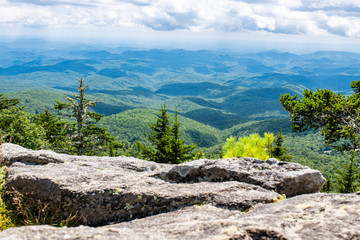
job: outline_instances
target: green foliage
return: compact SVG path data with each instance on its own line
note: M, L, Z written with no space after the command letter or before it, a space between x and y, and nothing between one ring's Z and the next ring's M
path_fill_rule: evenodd
M326 179L326 182L321 191L323 192L327 192L327 193L331 192L333 187L333 183L332 183L331 179Z
M290 161L292 157L290 157L292 156L287 154L287 148L283 146L283 141L284 143L285 138L281 131L281 130L276 134L271 151L271 153L272 157L276 158L281 161Z
M79 216L75 214L70 214L66 217L63 217L63 213L58 209L55 213L48 210L48 204L42 203L39 200L34 203L36 209L31 209L23 202L24 196L18 192L15 191L11 192L11 203L6 201L2 198L3 194L3 187L5 183L7 168L4 166L0 168L0 231L13 227L28 225L50 224L50 225L62 227L65 226L76 226L84 223L84 219Z
M176 111L174 122L173 120L173 125L171 129L171 133L170 152L170 162L173 163L179 163L190 160L195 156L192 152L197 146L194 144L190 145L186 145L184 140L180 137L182 136L180 128L180 124L178 120L178 114Z
M34 123L42 127L45 131L45 138L46 140L49 144L52 149L59 151L61 151L61 149L65 149L69 148L67 143L69 140L67 136L67 134L74 126L74 124L66 122L57 117L48 110L45 110L45 112L38 114L34 116Z
M0 168L0 231L4 230L8 228L16 226L12 218L11 217L11 213L8 209L3 199L2 200L3 187L5 183L5 179L7 170L5 166L4 166Z
M145 144L138 143L138 145L141 150L144 157L149 160L161 163L170 163L174 164L182 162L191 159L193 156L192 151L197 145L185 145L184 141L181 137L180 124L178 120L178 116L176 112L175 118L172 125L165 105L163 105L157 118L155 123L150 125L151 133L147 135L148 140L151 142L152 146L151 148L144 145Z
M263 138L258 134L252 134L248 136L240 137L237 141L235 137L231 137L226 140L226 143L223 148L224 152L224 158L239 157L252 157L264 160L268 159L270 157L269 153L271 152L271 145L275 136L271 133L265 133Z
M150 109L133 109L135 110L130 110L114 115L104 117L98 124L98 126L109 128L109 132L123 142L133 143L139 141L145 144L150 144L150 142L146 136L149 132L149 124L156 122L158 110ZM178 117L181 124L181 130L186 144L196 143L200 147L207 148L215 146L225 140L221 131L215 128L198 122L183 116L179 114ZM172 113L168 112L170 118L174 118L176 116Z
M357 189L360 185L358 181L360 177L359 169L355 160L355 152L351 152L351 155L347 164L341 164L342 170L335 166L335 170L336 172L335 177L338 182L338 191L341 193L349 193L357 191Z
M44 203L39 200L32 200L32 203L26 203L24 199L28 196L15 190L7 193L10 197L12 201L7 201L8 205L6 206L10 209L8 212L8 216L14 224L15 226L38 225L50 225L59 227L70 226L77 226L85 223L84 218L79 215L75 213L70 212L65 215L63 211L60 207L54 211L49 209L47 203Z
M8 109L15 106L19 103L19 100L17 99L8 99L8 98L3 96L3 94L0 94L0 111L6 109Z
M294 98L287 94L282 95L280 101L284 108L288 111L291 118L293 130L301 132L311 129L321 129L325 139L325 143L333 147L340 152L346 152L350 151L351 156L348 164L343 165L343 170L337 169L337 173L336 178L338 182L340 192L348 192L355 191L356 186L359 179L360 175L356 173L356 166L355 155L360 145L360 139L359 135L360 131L360 81L355 81L350 84L354 92L351 96L345 96L339 93L335 93L330 90L324 89L313 92L306 89L301 100L296 94Z
M152 150L144 145L142 144L138 144L145 158L155 162L164 163L170 163L170 158L169 154L170 152L171 130L169 116L168 116L166 107L165 105L161 107L160 113L155 123L150 125L151 133L147 135L148 139L152 144L155 150Z
M0 135L3 141L20 145L27 148L34 149L39 149L46 144L45 136L45 132L43 128L35 124L31 120L31 116L19 108L12 107L8 109L4 109L0 111Z
M359 138L357 135L360 130L359 126L360 104L360 96L356 93L348 97L330 90L325 89L317 90L316 92L306 89L303 94L303 98L301 100L296 94L295 97L291 97L290 94L285 94L281 96L280 101L284 108L288 111L291 118L293 131L297 131L302 132L312 128L316 130L321 129L325 137L326 144L333 144L341 140L349 140L348 144L342 144L341 146L333 145L336 149L341 151L355 149L359 144Z
M288 152L292 157L291 161L307 166L313 169L319 170L323 174L326 179L330 179L333 183L334 188L337 188L337 183L334 177L335 173L336 173L333 166L337 165L341 162L346 162L346 156L336 151L330 151L331 147L324 145L324 137L320 131L314 132L316 133L311 132L297 133L287 134L284 142L284 146L288 149Z
M43 112L46 110L50 110L53 113L57 112L53 109L54 101L55 100L61 101L64 97L64 92L53 91L45 90L26 90L28 91L24 91L10 92L4 93L4 96L7 96L13 98L19 99L19 104L24 107L23 110L29 113L36 114Z
M44 130L40 127L35 124L31 121L31 115L23 111L21 107L15 107L19 103L19 99L10 99L3 97L0 93L0 142L8 142L20 145L27 148L34 149L38 149L42 147L46 143Z
M249 121L245 123L240 123L229 129L224 130L223 133L229 136L231 135L236 136L242 136L249 135L254 133L258 133L261 135L265 133L266 132L279 132L280 130L285 134L287 134L292 133L289 118L282 118L280 119L269 119L258 121Z
M79 85L77 88L79 95L73 94L73 98L65 97L68 101L68 103L63 103L58 101L54 108L60 111L60 115L70 119L75 118L76 123L74 127L68 131L69 137L68 143L69 147L65 149L68 153L80 155L101 155L106 154L115 155L115 149L120 147L122 145L116 142L114 137L109 134L105 128L98 127L93 123L100 121L103 115L95 112L89 112L90 108L96 106L96 102L85 98L85 92L89 86L84 86L83 79L77 79Z

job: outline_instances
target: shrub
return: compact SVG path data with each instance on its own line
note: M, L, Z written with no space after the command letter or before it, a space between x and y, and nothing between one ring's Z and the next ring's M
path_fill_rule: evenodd
M240 137L237 141L235 137L231 137L226 140L226 143L223 148L224 152L224 158L239 157L252 157L264 160L268 159L270 157L272 149L272 143L274 139L274 134L270 133L265 133L263 138L258 134L252 134L248 136Z

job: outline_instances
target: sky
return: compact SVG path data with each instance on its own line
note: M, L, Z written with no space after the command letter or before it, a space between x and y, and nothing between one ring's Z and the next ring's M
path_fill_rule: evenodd
M9 37L35 37L57 39L78 40L91 39L96 40L125 42L137 44L188 46L200 47L240 47L245 45L291 48L296 47L305 50L310 46L314 48L327 48L337 50L351 50L360 51L360 0L354 0L80 0L0 0L0 36L4 38Z

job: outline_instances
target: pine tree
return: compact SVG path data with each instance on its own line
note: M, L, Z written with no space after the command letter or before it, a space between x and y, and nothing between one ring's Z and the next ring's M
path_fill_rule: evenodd
M182 162L190 159L194 156L190 152L197 146L193 145L185 145L184 140L181 139L180 123L178 121L178 115L176 112L175 118L172 124L171 124L165 103L161 108L160 112L156 120L156 122L150 125L151 132L146 136L153 146L149 147L144 145L145 144L137 143L143 155L146 159L160 163L170 163L174 164Z
M176 164L179 163L184 162L193 158L194 156L195 155L191 152L196 148L195 144L190 145L186 145L184 140L182 138L181 140L181 135L180 124L178 120L178 113L176 112L175 116L171 130L170 154L170 163Z
M170 150L171 130L169 118L167 111L165 103L161 108L160 113L157 118L156 122L150 125L151 133L146 135L148 139L151 143L154 149L153 150L143 144L139 143L138 144L142 152L142 154L146 159L160 163L170 163Z
M335 177L338 183L338 191L341 193L348 193L355 192L357 188L360 184L359 185L358 180L360 177L359 171L360 169L356 166L355 157L355 153L356 152L352 151L349 160L350 161L346 164L341 164L342 168L342 169L337 168L339 167L335 167L336 174Z
M114 148L121 147L120 143L116 142L115 138L108 133L106 128L97 127L94 123L99 122L104 115L94 112L89 112L90 108L96 106L96 101L92 101L85 98L85 92L88 87L84 85L83 79L77 79L79 85L77 88L79 95L73 94L73 98L69 97L65 97L68 101L68 103L57 102L54 109L60 110L59 115L72 119L75 118L76 122L75 127L69 132L69 141L70 149L65 151L71 154L84 155L102 155L110 152L110 155L114 155Z
M290 161L292 157L291 155L287 155L287 148L283 147L284 137L280 129L280 131L276 134L273 144L274 145L272 148L272 157L276 158L281 161Z
M296 95L292 98L289 93L281 96L280 101L284 108L288 111L291 118L293 131L303 132L309 129L321 129L325 139L325 143L331 146L336 150L345 153L350 152L351 155L347 164L343 164L341 169L336 168L337 174L335 177L337 179L340 192L350 192L355 191L356 187L359 183L360 175L356 166L358 161L355 157L360 146L360 125L359 121L360 111L360 81L352 81L351 86L354 93L348 96L337 93L327 89L321 89L314 92L307 89L304 90L302 100Z

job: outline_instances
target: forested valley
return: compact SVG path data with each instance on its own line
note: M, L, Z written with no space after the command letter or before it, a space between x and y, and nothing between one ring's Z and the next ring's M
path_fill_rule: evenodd
M46 148L73 154L85 154L69 142L79 142L75 131L76 119L69 116L69 106L61 105L78 93L78 83L75 79L84 79L84 83L87 87L85 92L89 107L89 124L82 132L90 131L102 137L101 144L107 147L89 151L88 155L123 155L142 158L141 145L150 146L151 125L156 121L162 106L166 106L170 119L177 119L185 145L197 144L192 158L207 158L216 159L224 156L224 146L228 138L233 137L237 138L258 134L262 137L268 133L276 134L281 131L284 136L284 146L293 161L321 171L333 184L328 191L336 191L337 180L335 167L347 163L348 154L341 153L326 145L321 130L298 132L292 132L290 117L279 101L281 96L288 93L292 96L302 96L305 89L313 90L326 88L346 96L352 93L350 83L360 79L359 54L344 52L319 52L303 55L274 51L254 53L240 53L228 51L191 51L175 49L139 49L120 47L103 47L85 46L81 48L52 42L44 42L29 46L28 40L14 43L3 43L0 52L3 56L0 64L1 100L5 105L1 107L0 118L0 130L2 141L13 142L32 149ZM69 139L65 141L53 137L71 127L74 134L66 135ZM46 126L56 132L49 135L44 122L52 122L53 126ZM88 134L84 139L90 139L94 135ZM95 149L90 143L86 148Z

